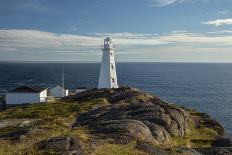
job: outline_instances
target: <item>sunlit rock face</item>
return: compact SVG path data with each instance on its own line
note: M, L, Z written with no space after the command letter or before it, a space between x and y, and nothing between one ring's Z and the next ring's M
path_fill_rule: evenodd
M187 111L180 107L169 104L163 101L158 98L144 93L136 89L127 87L126 88L90 90L76 96L78 100L98 98L104 97L109 101L109 105L99 107L92 110L83 114L78 117L74 126L82 125L87 126L93 130L97 134L112 138L115 142L120 143L128 143L133 140L141 140L155 143L160 144L168 143L171 136L183 137L188 130L188 126L189 114Z

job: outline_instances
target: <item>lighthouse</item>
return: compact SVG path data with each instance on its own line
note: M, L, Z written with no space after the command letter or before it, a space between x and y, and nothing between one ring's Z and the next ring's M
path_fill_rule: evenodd
M117 78L115 62L114 53L114 47L112 43L112 39L108 37L109 38L104 39L104 44L102 49L103 53L101 65L99 79L98 88L118 88Z

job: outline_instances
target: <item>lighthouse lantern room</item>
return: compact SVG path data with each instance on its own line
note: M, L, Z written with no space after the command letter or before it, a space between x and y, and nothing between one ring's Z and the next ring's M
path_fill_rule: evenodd
M112 39L108 37L109 38L104 39L104 44L102 49L103 53L101 65L100 72L98 87L99 88L118 88L117 78L115 62L114 53L114 47L112 43Z

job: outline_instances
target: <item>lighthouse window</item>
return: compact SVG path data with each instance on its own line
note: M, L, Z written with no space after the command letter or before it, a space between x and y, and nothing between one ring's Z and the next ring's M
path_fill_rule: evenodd
M112 63L111 68L114 69L114 65Z
M113 84L115 81L113 77L112 80Z
M110 55L113 56L113 54L114 53L110 52Z

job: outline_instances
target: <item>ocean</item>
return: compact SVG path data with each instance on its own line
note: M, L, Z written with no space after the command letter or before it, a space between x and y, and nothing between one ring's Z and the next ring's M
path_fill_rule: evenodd
M120 63L116 64L119 84L122 86L130 86L138 88L144 91L158 96L162 99L176 104L210 114L214 118L221 122L222 125L226 128L229 135L232 135L232 64L208 63ZM0 63L0 90L3 91L12 89L21 85L26 85L44 87L50 88L58 84L62 84L62 70L64 70L65 87L69 88L71 90L75 90L76 87L97 87L100 65L99 63Z

